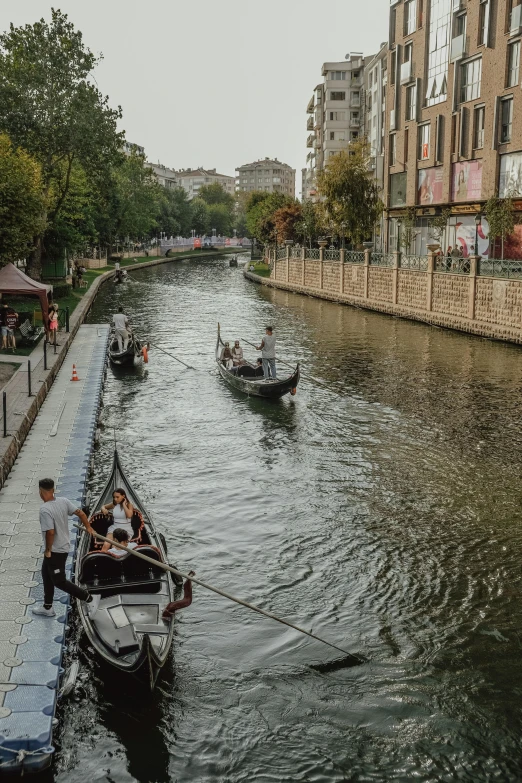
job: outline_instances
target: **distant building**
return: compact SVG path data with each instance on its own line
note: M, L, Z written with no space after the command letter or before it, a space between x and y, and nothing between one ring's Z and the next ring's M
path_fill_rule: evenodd
M129 155L133 152L140 154L144 156L145 154L145 150L142 146L126 141L125 141L123 145L123 150L126 155Z
M146 163L154 172L159 184L168 189L179 187L181 186L175 171L163 165L158 162L158 164Z
M279 192L295 198L295 190L296 170L292 168L287 164L280 162L277 158L273 160L266 158L249 164L246 164L238 168L237 186L238 190L243 192L254 191L258 191Z
M217 173L216 169L207 170L199 168L195 170L183 169L175 172L176 177L179 185L184 188L190 201L198 196L200 188L204 185L209 185L217 182L223 187L225 191L231 195L235 195L235 177Z

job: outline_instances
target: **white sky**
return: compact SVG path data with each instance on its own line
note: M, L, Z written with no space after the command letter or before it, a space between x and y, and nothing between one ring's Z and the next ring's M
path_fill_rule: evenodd
M105 58L94 73L101 92L108 95L112 105L121 105L127 140L143 145L149 160L175 168L203 167L217 168L220 173L234 175L237 166L265 157L276 157L297 169L297 192L300 188L300 171L306 160L306 106L316 84L321 80L322 62L342 60L350 50L373 54L388 35L389 0L205 0L58 0L54 2L83 33L87 45ZM51 4L37 0L4 1L0 3L0 30L6 30L12 21L16 26L50 17Z

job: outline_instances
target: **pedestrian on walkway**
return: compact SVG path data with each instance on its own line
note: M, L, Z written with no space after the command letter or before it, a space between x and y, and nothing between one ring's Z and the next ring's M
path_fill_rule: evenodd
M49 337L49 342L54 344L56 347L57 343L58 319L58 308L56 304L51 304L49 308L49 319L48 323Z
M70 595L88 603L88 611L90 616L94 615L98 607L100 600L100 594L93 595L66 579L65 568L66 562L70 549L70 538L68 518L74 515L78 517L89 533L94 534L89 521L85 513L68 499L63 497L55 497L54 491L55 487L53 479L46 478L39 480L39 495L44 502L40 509L40 524L44 542L45 551L41 570L44 589L44 601L43 606L32 609L33 614L51 618L56 616L53 605L55 587Z
M7 313L7 305L3 305L0 309L0 328L2 340L1 349L6 350L8 346Z
M262 340L260 346L256 346L256 350L262 350L262 361L265 381L272 380L277 380L276 371L276 365L275 361L276 357L275 349L276 339L274 335L272 326L267 326L265 335Z

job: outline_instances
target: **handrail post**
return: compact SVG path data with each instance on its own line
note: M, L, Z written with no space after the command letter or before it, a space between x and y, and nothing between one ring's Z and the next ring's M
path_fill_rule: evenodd
M340 271L339 278L340 282L339 283L339 293L342 294L344 293L344 274L345 268L344 270L345 258L345 250L343 247L340 251Z
M324 253L324 248L322 245L319 250L319 289L322 290L323 288L323 275Z
M302 278L301 276L301 281L303 288L305 285L305 275L306 253L306 248L304 245L302 249L301 259L302 265L301 270Z
M428 257L428 261L427 272L426 307L428 311L432 311L433 307L433 279L435 270L436 262L436 251L431 251Z
M28 382L28 396L30 397L32 396L31 389L31 362L29 359L27 364Z
M365 299L368 299L369 279L369 272L371 253L370 249L366 248L364 251L364 279L363 284L364 286L363 295Z
M392 279L392 304L397 304L398 298L398 271L400 267L401 261L401 251L394 251L393 254Z
M290 260L291 246L287 244L286 251L286 283L289 283L289 274Z
M3 391L3 436L7 438L7 407L6 398L7 396L5 391Z
M477 279L477 274L480 258L479 256L475 255L469 258L470 263L469 282L468 314L469 320L474 320L475 316L476 285Z
M70 333L70 324L69 320L70 316L69 306L66 307L65 316L65 321L66 333Z
M47 363L47 341L48 340L44 339L43 349L44 361L44 371L47 371L48 368Z

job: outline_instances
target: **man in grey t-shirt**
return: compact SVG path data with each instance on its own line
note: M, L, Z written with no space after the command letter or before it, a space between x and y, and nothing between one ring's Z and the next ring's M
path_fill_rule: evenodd
M54 618L55 613L52 607L55 587L89 604L89 615L93 615L97 609L100 601L100 595L93 595L66 579L65 568L66 562L70 548L70 536L68 522L69 516L77 515L89 533L93 533L86 514L68 499L61 497L56 498L54 494L54 481L50 479L42 479L39 483L39 495L44 502L40 509L40 522L44 543L45 551L41 570L44 588L44 602L42 607L36 607L31 611L35 614Z
M273 334L273 329L271 326L267 326L265 335L261 342L261 346L256 346L256 350L262 350L262 361L265 381L267 381L271 378L273 380L277 380L276 371L276 365L275 360L276 356L275 349L276 338Z

